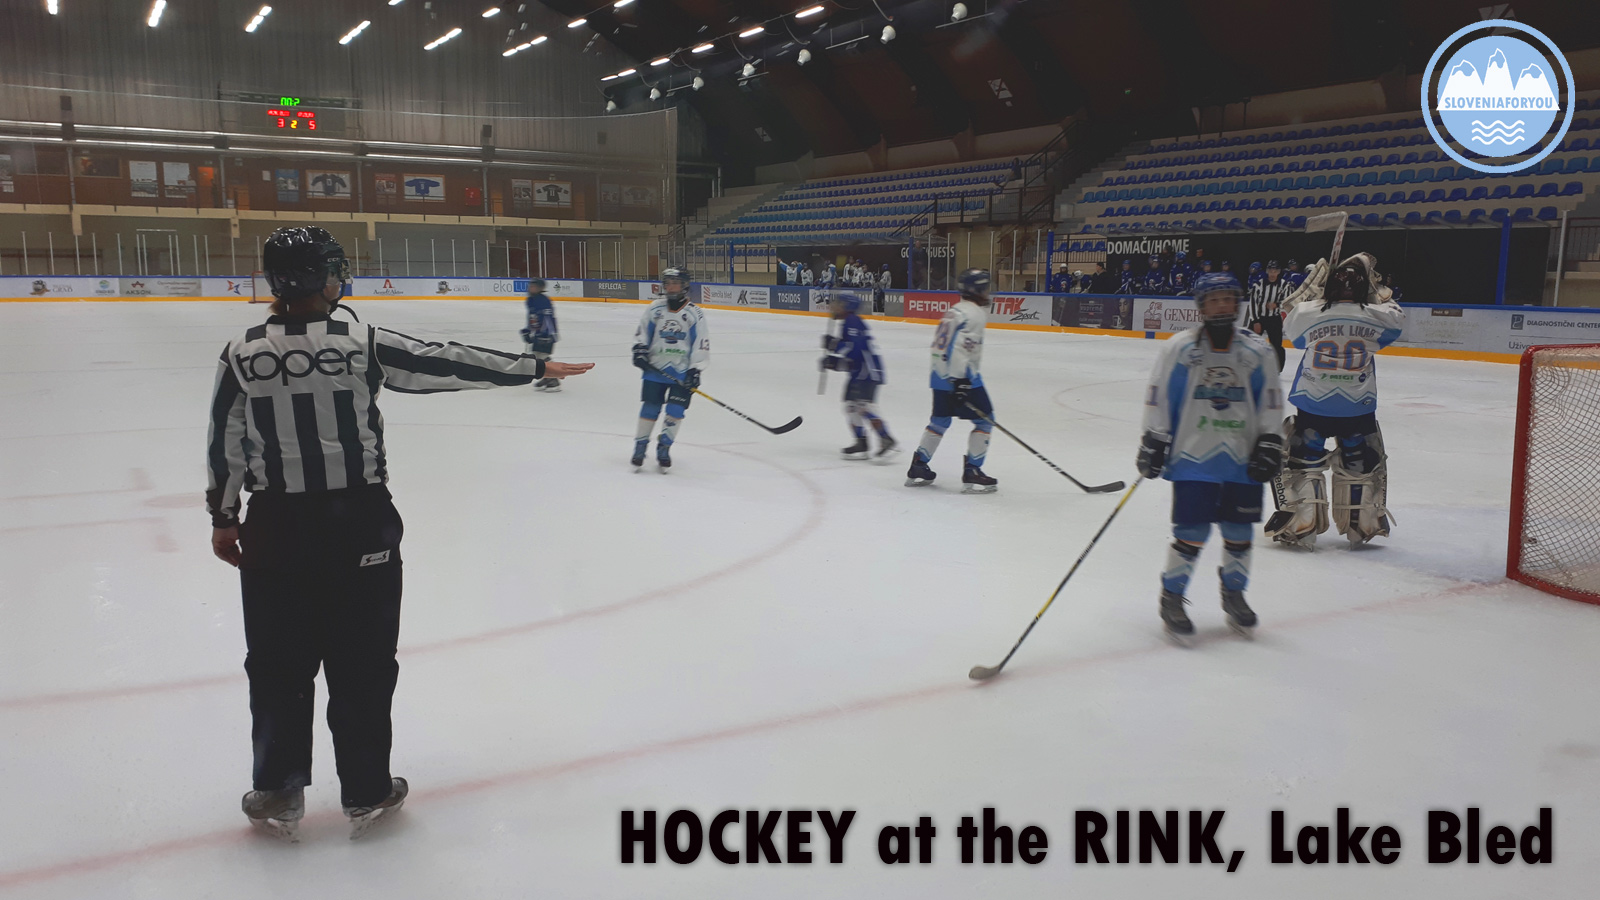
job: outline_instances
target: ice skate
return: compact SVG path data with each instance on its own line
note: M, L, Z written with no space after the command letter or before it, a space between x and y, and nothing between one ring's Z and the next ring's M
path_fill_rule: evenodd
M647 453L648 445L648 438L643 438L636 441L631 463L636 469L642 467Z
M852 445L841 449L841 457L848 460L867 460L869 452L869 446L865 437L858 437Z
M670 469L672 462L670 455L670 444L658 441L656 457L659 469L662 473L666 473Z
M1251 638L1258 621L1256 615L1246 602L1243 592L1225 588L1221 589L1222 604L1229 626L1237 633L1246 638Z
M244 795L241 802L241 808L258 831L291 843L299 843L298 826L305 813L303 787L279 790L263 791L252 790Z
M1160 616L1164 624L1166 635L1176 644L1187 647L1195 632L1194 626L1184 610L1184 606L1188 601L1182 595L1163 589L1160 599Z
M997 492L998 480L987 475L978 467L968 462L964 466L963 479L963 493L976 494L981 493L985 494Z
M390 795L376 806L345 807L344 811L351 822L350 840L355 840L367 833L377 823L390 817L401 808L409 792L409 785L403 777L393 777L391 783L392 787Z
M561 380L554 378L544 378L537 381L535 387L539 390L545 392L560 392L562 388Z
M879 449L872 459L874 463L882 465L889 464L900 452L897 442L891 437L883 434L880 438L880 445Z
M936 474L926 463L914 460L907 472L906 486L928 486L937 478Z

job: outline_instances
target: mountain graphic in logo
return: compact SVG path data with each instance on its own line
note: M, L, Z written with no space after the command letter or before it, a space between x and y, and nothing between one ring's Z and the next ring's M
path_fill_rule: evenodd
M1493 36L1467 42L1442 70L1434 107L1451 138L1473 153L1491 157L1503 157L1528 153L1545 137L1560 110L1557 89L1552 85L1550 62L1530 44L1513 36Z

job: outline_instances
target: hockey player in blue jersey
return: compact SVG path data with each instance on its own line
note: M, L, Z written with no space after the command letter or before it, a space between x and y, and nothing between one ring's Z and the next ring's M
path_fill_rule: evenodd
M858 460L868 459L870 450L867 438L868 425L879 439L879 448L874 460L885 463L897 450L897 444L877 410L875 401L878 388L885 380L882 362L870 335L866 323L860 316L861 301L858 295L848 292L835 295L828 304L832 318L840 321L840 334L823 336L823 349L828 352L821 360L821 369L845 372L849 375L844 394L844 409L854 442L840 452L845 459Z
M1377 389L1375 354L1399 338L1405 325L1405 312L1382 285L1373 256L1363 253L1352 256L1331 270L1326 260L1314 265L1301 287L1284 302L1290 311L1283 328L1294 347L1305 350L1288 398L1297 411L1285 424L1290 455L1284 473L1273 482L1277 511L1270 519L1265 532L1278 542L1313 550L1317 535L1327 530L1331 519L1353 547L1389 533L1386 454L1376 415ZM1333 463L1331 502L1323 476ZM1337 439L1337 453L1327 452L1326 441Z
M1133 262L1131 258L1124 258L1121 263L1121 267L1117 276L1118 280L1118 294L1133 294L1137 292L1136 283L1139 279L1133 269Z
M1289 283L1291 290L1298 289L1303 282L1306 276L1301 270L1298 261L1291 257L1287 262L1286 268L1283 274L1284 279Z
M1249 580L1253 524L1262 518L1263 483L1272 479L1283 465L1284 440L1279 428L1283 408L1274 355L1262 339L1238 326L1236 319L1242 291L1235 277L1217 272L1197 279L1194 290L1203 324L1172 337L1160 353L1146 392L1142 442L1137 459L1138 471L1146 478L1164 477L1173 483L1172 542L1161 578L1160 616L1170 637L1183 644L1195 629L1184 608L1189 579L1215 522L1224 540L1223 566L1219 569L1223 610L1231 627L1248 636L1258 620L1243 596Z
M1254 289L1256 285L1265 279L1265 274L1263 264L1259 261L1252 261L1249 266L1247 282L1245 286L1247 292Z
M963 493L991 493L997 490L997 480L982 472L991 436L993 409L980 372L985 328L990 300L991 275L983 269L966 269L959 275L960 300L946 311L932 343L930 384L933 396L932 415L907 474L906 486L927 486L937 477L929 464L954 417L974 421L964 461Z
M709 361L710 346L708 330L700 306L689 302L689 278L681 268L669 268L660 273L664 298L653 302L645 310L638 327L632 352L634 365L643 370L642 403L631 462L636 468L643 465L651 433L664 405L667 417L657 438L657 463L663 472L672 466L670 451L695 389L700 385L700 374Z
M526 300L527 324L521 331L522 338L528 344L531 357L542 360L550 360L554 345L560 338L553 304L545 292L546 282L541 278L532 278L529 282L529 290ZM535 388L548 392L558 392L562 389L560 379L544 378L536 382Z
M1139 287L1139 293L1146 295L1164 295L1168 293L1168 283L1166 274L1162 268L1160 255L1151 254L1148 259L1148 267L1141 280Z

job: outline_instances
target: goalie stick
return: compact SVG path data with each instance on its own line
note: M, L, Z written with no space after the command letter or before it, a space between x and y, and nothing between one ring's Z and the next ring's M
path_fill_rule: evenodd
M742 418L773 434L784 434L797 428L803 421L803 417L798 416L783 425L776 427L769 426L702 391L698 388L688 388L694 393L704 397L714 403ZM671 373L652 367L649 370L663 376L679 387L688 387L684 383L676 378Z
M1052 604L1081 564L1144 479L1141 475L1127 491L1045 603L1001 662L993 667L975 666L969 671L969 679L981 681L994 677L1006 666L1039 621Z
M1122 490L1126 485L1123 481L1091 486L1080 482L996 421L969 402L965 402L964 406L1017 443L1056 472L1066 478L1082 490L1089 493L1108 493Z

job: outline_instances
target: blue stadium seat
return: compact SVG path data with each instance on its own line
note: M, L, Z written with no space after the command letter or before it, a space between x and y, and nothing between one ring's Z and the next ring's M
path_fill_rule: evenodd
M1489 197L1490 200L1508 199L1511 195L1511 189L1509 185L1501 184L1495 187Z
M1566 183L1562 191L1562 196L1580 195L1584 192L1582 183L1577 181L1572 181Z
M1446 198L1444 189L1433 189L1428 196L1425 202L1433 203L1444 202Z
M1555 207L1547 206L1541 208L1538 213L1537 218L1541 220L1555 220L1559 218L1558 212Z
M1444 219L1447 223L1454 224L1459 224L1463 222L1462 212L1458 209L1445 210Z

